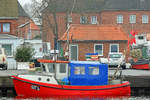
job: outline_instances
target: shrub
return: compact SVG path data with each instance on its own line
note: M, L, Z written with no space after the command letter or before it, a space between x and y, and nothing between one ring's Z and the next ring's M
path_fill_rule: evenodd
M28 46L22 45L24 46L19 46L21 47L17 48L15 55L15 60L18 62L29 62L33 57L35 53L34 54L34 49L29 46Z

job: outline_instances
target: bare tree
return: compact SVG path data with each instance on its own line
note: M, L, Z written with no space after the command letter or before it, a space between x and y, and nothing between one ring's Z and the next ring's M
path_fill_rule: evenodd
M23 7L26 12L26 14L27 12L30 17L32 16L32 8L31 10L32 4L28 3L27 3L23 5Z
M39 19L39 20L42 25L41 21L42 22L41 20L46 20L46 21L48 24L48 29L49 27L52 31L54 36L54 49L57 49L58 31L58 27L56 15L56 0L32 0L32 9L33 13L32 17L40 18ZM42 17L42 13L43 11L44 13L44 15L43 16L46 16L44 17ZM51 14L51 19L50 17ZM45 9L46 8L48 9ZM45 19L42 19L43 18Z

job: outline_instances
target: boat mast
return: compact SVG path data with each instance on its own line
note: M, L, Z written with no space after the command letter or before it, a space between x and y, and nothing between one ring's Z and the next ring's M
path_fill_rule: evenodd
M69 35L70 23L69 24L68 19L67 20L67 32L66 30L67 34L67 52L68 60L70 60L70 52L69 47L70 43L69 40L70 36ZM70 14L67 15L67 18L69 18L73 17L72 16L72 13L76 3L76 0L74 0L72 8Z

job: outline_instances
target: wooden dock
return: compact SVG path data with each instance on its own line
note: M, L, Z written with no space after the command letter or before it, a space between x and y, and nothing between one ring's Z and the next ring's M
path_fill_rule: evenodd
M125 69L127 70L122 70L122 79L130 82L131 86L132 93L130 94L134 95L143 94L150 95L150 70L141 70ZM11 77L13 75L28 73L30 73L30 71L26 70L0 70L0 91L1 89L0 95L8 95L8 91L12 91L13 95L15 95L15 92L13 83ZM108 71L110 77L112 77L113 76L115 71L117 70L114 69L109 69L109 73ZM118 77L120 77L120 73L119 72L115 75Z

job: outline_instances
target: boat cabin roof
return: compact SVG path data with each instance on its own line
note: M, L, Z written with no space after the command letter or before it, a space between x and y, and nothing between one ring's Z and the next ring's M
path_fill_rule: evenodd
M71 61L70 64L85 64L83 65L87 64L96 65L100 65L101 63L97 61Z

